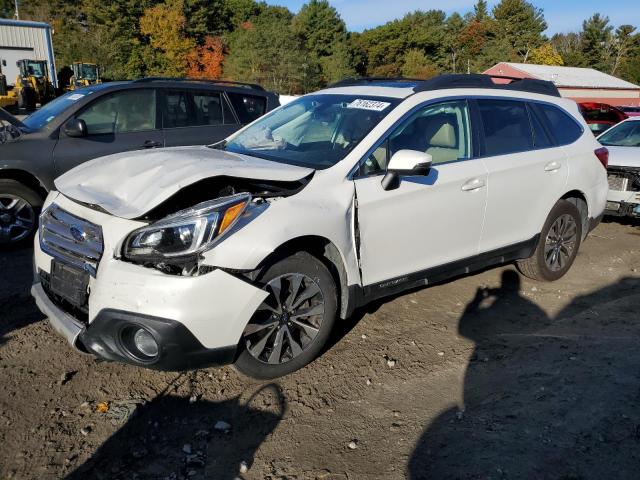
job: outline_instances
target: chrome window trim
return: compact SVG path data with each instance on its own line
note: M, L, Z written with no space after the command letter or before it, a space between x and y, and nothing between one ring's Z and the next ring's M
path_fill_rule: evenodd
M461 95L457 96L448 96L431 99L417 105L406 112L395 122L390 126L378 140L356 163L352 168L347 175L347 180L353 180L378 176L386 172L379 172L366 175L360 175L359 171L362 165L377 148L388 139L389 135L404 121L418 110L437 103L443 103L448 101L465 100L469 101L483 99L521 101L519 102L532 103L546 105L556 108L566 115L579 127L581 134L575 141L567 144L557 143L553 147L538 148L528 149L523 152L542 150L552 148L558 148L570 145L576 142L584 135L585 131L583 125L578 122L571 113L557 104L552 102L538 99L531 99L520 97L513 97L498 95ZM484 155L474 151L472 156L467 159L463 159L440 163L434 166L444 165L479 159L495 157L492 155ZM470 110L471 135L473 148L473 138L476 133L474 131L473 116ZM556 143L557 141L555 137L551 139ZM412 95L405 99L411 98Z

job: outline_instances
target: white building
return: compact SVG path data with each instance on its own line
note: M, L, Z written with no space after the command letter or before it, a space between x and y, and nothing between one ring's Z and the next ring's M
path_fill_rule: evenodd
M47 61L50 77L54 87L57 87L56 69L52 43L51 28L49 24L40 22L24 21L5 19L0 19L0 61L2 65L2 70L6 77L8 85L13 85L18 74L17 61L22 59L41 60Z

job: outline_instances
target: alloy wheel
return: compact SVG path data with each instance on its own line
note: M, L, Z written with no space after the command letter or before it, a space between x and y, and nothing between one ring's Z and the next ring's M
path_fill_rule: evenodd
M325 305L323 294L317 282L305 274L291 273L279 276L268 282L265 289L269 294L245 329L243 334L248 352L256 359L266 364L282 364L296 358L308 348L318 334L324 317Z
M15 195L5 193L0 195L0 244L9 244L19 242L29 236L35 225L36 219L36 215L34 209L27 201L20 197Z
M573 217L568 214L563 214L555 220L548 233L545 242L544 256L547 267L553 271L558 271L562 269L567 265L573 254L576 245L577 237L577 226Z

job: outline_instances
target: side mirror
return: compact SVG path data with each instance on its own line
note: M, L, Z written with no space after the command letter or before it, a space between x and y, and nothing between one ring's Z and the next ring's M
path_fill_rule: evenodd
M391 158L387 167L387 172L382 180L382 186L384 190L390 190L398 188L401 175L413 176L418 175L427 175L431 169L432 161L432 155L420 151L410 150L399 150Z
M72 119L67 122L64 126L64 131L67 136L72 137L85 137L87 134L87 127L85 121L81 119Z

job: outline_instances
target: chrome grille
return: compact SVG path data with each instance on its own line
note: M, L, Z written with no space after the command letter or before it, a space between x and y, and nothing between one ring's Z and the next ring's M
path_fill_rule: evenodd
M55 258L84 270L95 276L98 264L102 255L104 246L101 227L69 213L53 203L40 215L40 245L42 250Z
M609 173L608 178L609 189L617 191L628 191L629 180L628 178L620 175L610 174Z

